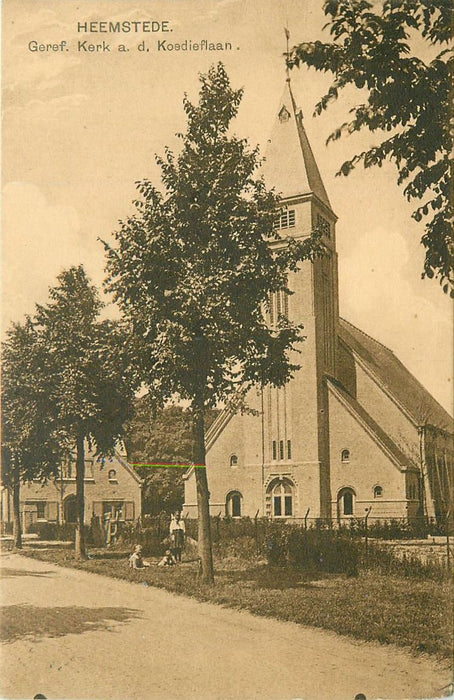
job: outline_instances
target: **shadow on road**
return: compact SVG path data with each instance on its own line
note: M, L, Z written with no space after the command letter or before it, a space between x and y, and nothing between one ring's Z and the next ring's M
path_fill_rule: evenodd
M102 630L114 630L115 623L125 623L140 616L140 611L121 607L107 607L95 608L70 606L66 607L41 607L24 604L0 607L0 640L5 643L9 643L25 639L35 641L45 637L58 637L70 634L81 634L86 632Z
M0 573L0 577L3 578L18 577L23 576L44 577L55 576L55 571L33 571L21 569L2 568Z

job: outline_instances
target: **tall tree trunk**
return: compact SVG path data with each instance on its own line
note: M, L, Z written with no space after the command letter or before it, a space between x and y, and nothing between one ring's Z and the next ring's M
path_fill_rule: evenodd
M76 498L77 518L75 544L75 556L79 559L86 559L84 522L85 499L84 494L85 463L84 446L84 436L78 436L76 444L77 449L76 458Z
M20 515L20 476L17 468L15 471L13 477L12 492L13 490L13 547L16 549L22 549L22 529Z
M202 405L193 409L193 427L194 461L196 465L195 472L197 496L198 516L198 549L202 567L202 581L206 583L214 583L214 573L212 551L211 528L209 505L209 494L206 467L202 467L197 465L205 465L205 446L204 423L204 407L202 401Z
M201 465L206 465L205 456L205 437L204 422L206 383L207 342L200 327L196 331L194 338L195 395L192 406L193 448L194 462L196 466L195 471L198 513L198 549L202 567L202 581L210 584L214 583L214 573L212 551L211 529L209 505L210 493L209 495L206 467Z

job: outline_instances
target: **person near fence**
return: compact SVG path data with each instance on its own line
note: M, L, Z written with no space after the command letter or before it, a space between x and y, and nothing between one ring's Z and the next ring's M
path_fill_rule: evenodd
M142 549L141 545L136 545L133 552L129 558L129 567L135 569L140 569L151 566L148 562L144 561L142 555Z
M184 546L185 532L185 525L184 521L181 517L181 511L177 511L171 516L170 529L170 534L172 542L172 552L177 562L181 562L182 552Z

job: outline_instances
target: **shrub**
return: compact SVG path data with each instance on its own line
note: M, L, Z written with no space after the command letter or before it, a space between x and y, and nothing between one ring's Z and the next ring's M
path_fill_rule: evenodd
M394 551L393 547L370 543L367 556L363 555L362 560L362 567L369 570L374 570L386 575L392 575L407 578L414 578L420 580L427 580L440 581L449 577L449 572L446 565L443 562L436 558L422 560L417 554L404 552L400 555Z
M350 576L356 576L358 572L359 550L359 543L342 533L331 529L325 529L315 526L306 530L299 526L282 524L270 528L266 540L266 555L269 564L276 566L288 565L295 569L336 573L345 573Z
M126 524L121 528L120 538L121 542L131 547L138 544L142 545L144 556L162 556L168 545L167 539L169 530L168 525L164 528L161 521L157 518L146 517L142 523L138 522L134 524Z
M61 540L64 541L75 541L75 524L67 523L62 524L49 522L36 522L29 525L28 532L37 534L40 540L51 541ZM90 535L88 526L86 529L86 535L89 540Z
M222 558L236 558L250 561L256 557L258 553L255 537L244 535L230 540L221 540L215 545L214 550L216 555Z

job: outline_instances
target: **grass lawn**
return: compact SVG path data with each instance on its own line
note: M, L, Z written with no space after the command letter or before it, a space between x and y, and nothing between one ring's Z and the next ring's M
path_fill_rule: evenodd
M216 585L208 586L198 580L196 562L188 562L173 568L159 568L153 565L141 571L128 569L127 551L90 550L88 561L77 562L69 550L23 550L25 555L54 563L142 584L159 587L180 594L265 616L321 628L360 639L408 647L414 652L423 652L443 657L452 657L452 630L453 588L448 582L419 581L364 572L357 579L336 575L302 573L280 568L270 568L265 563L229 558L216 561Z

